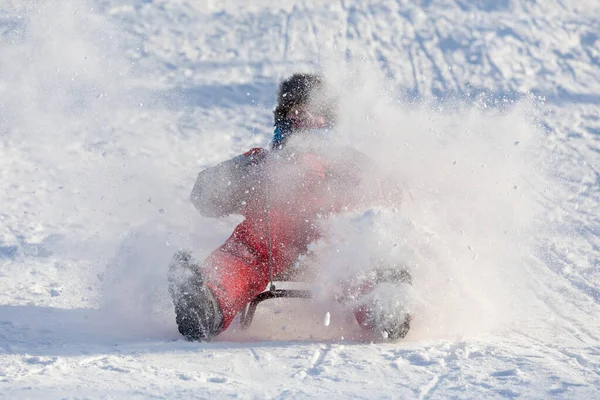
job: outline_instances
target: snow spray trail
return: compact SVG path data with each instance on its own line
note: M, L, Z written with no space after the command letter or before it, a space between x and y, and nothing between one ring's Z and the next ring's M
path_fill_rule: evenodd
M95 10L95 3L87 0L16 1L7 6L10 40L3 40L0 62L0 148L16 185L7 193L4 212L11 216L0 228L0 243L13 244L18 239L26 243L50 242L37 232L51 232L56 239L48 250L48 260L58 257L66 265L57 272L57 280L71 292L84 294L60 298L68 307L104 307L106 313L93 313L98 330L106 322L106 330L149 334L146 326L174 328L173 318L162 316L173 308L167 302L165 273L170 255L180 246L193 244L198 251L215 246L233 222L212 223L210 232L218 232L214 237L203 234L205 225L187 201L191 184L180 181L188 178L192 183L198 163L194 148L161 124L170 125L172 118L156 98L148 98L150 90L139 90L140 76L136 74L131 51L124 51L123 33L110 19ZM182 178L182 171L195 171Z
M85 246L81 253L90 252L89 257L103 257L107 251L100 243L99 236L108 239L116 232L111 229L134 216L133 206L127 211L119 204L130 200L148 180L140 174L147 166L133 160L134 138L120 129L119 125L125 113L139 108L139 100L131 91L130 65L119 46L118 29L94 11L92 2L84 0L17 2L6 8L19 26L13 32L12 41L3 41L3 56L0 62L0 82L4 95L0 101L5 132L0 137L12 156L14 171L22 185L14 190L14 202L7 202L9 208L30 210L22 219L66 237L70 250L86 241L95 242L95 246ZM29 193L34 193L39 202L24 205Z
M544 153L537 144L544 138L535 123L535 105L525 100L503 110L487 110L484 103L459 101L433 104L407 104L391 100L381 83L363 73L348 74L338 69L327 70L343 95L341 107L342 112L337 140L355 147L372 157L398 183L404 186L404 201L399 210L368 210L335 217L324 225L330 236L314 249L323 263L321 282L332 283L360 270L368 269L373 260L381 260L390 265L409 265L414 279L412 298L415 318L409 340L475 334L508 327L512 321L531 317L535 299L527 287L526 259L535 251L534 238L543 226L541 207L535 193L544 190L548 182L545 176ZM398 302L409 302L406 294L399 294Z

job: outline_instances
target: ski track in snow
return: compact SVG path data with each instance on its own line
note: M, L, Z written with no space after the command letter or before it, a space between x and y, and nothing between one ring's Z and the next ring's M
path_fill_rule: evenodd
M327 398L598 398L600 394L600 112L600 7L596 1L439 0L319 1L230 0L124 1L0 1L0 53L11 55L0 59L0 175L0 398ZM227 237L237 219L205 220L186 201L197 171L255 146L267 144L278 81L294 71L311 70L335 60L374 65L393 90L416 104L426 100L481 97L490 109L533 94L544 101L541 125L560 185L536 194L553 226L540 238L539 249L523 267L523 280L534 295L536 315L496 332L461 337L421 338L414 332L398 343L367 343L354 340L350 327L334 319L331 327L322 327L324 311L313 305L302 316L286 311L286 303L274 303L259 310L255 324L248 333L233 332L213 343L187 343L178 335L164 285L164 271L147 265L165 265L177 246L193 246L200 259ZM133 301L127 293L142 293ZM101 309L102 300L114 307Z

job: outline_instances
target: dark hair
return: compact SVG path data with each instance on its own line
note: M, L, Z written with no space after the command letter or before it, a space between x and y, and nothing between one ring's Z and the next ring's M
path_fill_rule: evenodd
M304 73L296 73L282 82L279 87L277 105L274 111L274 121L275 125L284 120L290 109L295 105L308 103L313 94L324 89L325 85L324 78L320 75Z

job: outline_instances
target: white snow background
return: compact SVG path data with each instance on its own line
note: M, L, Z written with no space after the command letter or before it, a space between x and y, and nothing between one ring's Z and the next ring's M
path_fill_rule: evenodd
M600 5L591 0L539 2L508 0L351 1L197 0L157 1L0 0L0 398L450 398L594 398L600 396L600 166ZM322 265L321 289L345 274L362 269L365 261L378 256L412 265L415 320L407 338L393 343L366 342L344 310L327 301L277 300L261 305L252 328L243 333L235 326L213 343L188 343L179 336L165 285L168 259L180 246L191 247L200 259L223 242L240 218L206 219L197 214L187 199L197 172L256 146L268 146L278 81L296 72L323 71L342 95L338 140L366 152L405 188L405 200L398 210L378 209L337 217L327 223L333 247L321 241L313 246Z

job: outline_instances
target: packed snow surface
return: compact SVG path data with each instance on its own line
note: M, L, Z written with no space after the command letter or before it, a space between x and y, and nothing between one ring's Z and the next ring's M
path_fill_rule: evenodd
M0 398L449 398L600 398L600 3L594 0L429 0L415 1L393 0L253 0L0 0L0 359ZM168 260L179 247L191 248L200 259L224 241L241 218L210 219L199 216L187 199L197 172L254 147L269 145L277 83L293 72L324 72L340 95L340 123L334 140L365 152L404 190L402 206L354 211L323 221L329 239L312 244L310 261L319 265L314 300L273 300L260 306L252 328L242 332L236 324L212 343L188 343L178 334L165 284ZM393 343L368 339L344 309L323 294L339 278L356 272L375 259L409 264L415 281L403 305L414 313L413 326L407 338Z

